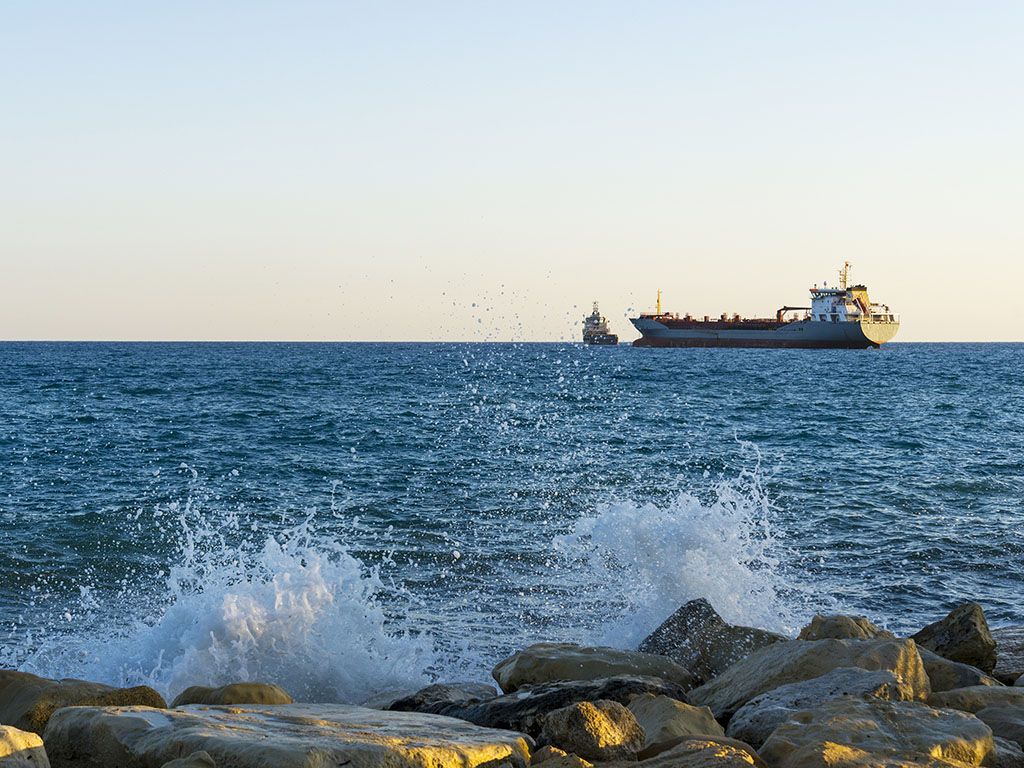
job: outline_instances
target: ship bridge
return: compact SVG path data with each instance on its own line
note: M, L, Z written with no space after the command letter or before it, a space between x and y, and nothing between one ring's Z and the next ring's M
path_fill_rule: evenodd
M840 281L838 287L830 287L825 284L820 288L816 285L810 288L812 303L810 320L818 322L828 322L895 323L899 319L893 314L888 306L871 302L865 285L848 285L850 263L846 262L840 272Z

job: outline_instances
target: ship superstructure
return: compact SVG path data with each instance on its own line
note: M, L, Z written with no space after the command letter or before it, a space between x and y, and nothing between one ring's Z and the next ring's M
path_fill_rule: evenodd
M600 312L596 300L593 304L592 314L584 319L583 342L589 345L618 345L618 336L610 332L607 320Z
M849 285L850 264L846 262L840 272L839 286L814 286L810 289L811 307L782 306L773 318L744 318L737 314L722 313L717 319L705 315L701 320L688 314L681 316L661 311L661 296L659 291L656 311L630 319L643 336L634 342L634 346L675 347L723 347L867 348L877 347L893 338L899 327L899 318L884 304L872 303L865 285Z

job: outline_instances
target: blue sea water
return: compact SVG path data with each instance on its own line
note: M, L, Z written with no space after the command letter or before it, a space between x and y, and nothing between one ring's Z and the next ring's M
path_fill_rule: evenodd
M893 344L876 351L588 349L571 344L116 344L8 343L0 345L0 663L46 674L152 684L171 695L189 684L259 678L280 682L300 699L352 701L441 677L483 677L502 655L534 640L559 639L631 647L687 599L705 596L730 620L794 633L817 610L857 611L896 631L913 630L966 598L982 602L993 625L1024 622L1024 344Z

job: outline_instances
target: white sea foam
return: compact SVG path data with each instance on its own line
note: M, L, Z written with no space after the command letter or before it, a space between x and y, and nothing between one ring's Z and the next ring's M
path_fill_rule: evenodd
M683 602L704 596L730 621L786 631L794 628L793 584L783 576L772 522L774 513L755 470L732 480L711 483L701 492L681 492L665 504L620 500L602 504L551 543L554 553L532 588L516 582L485 586L486 594L445 597L443 590L424 595L408 593L404 574L386 556L381 563L385 575L354 557L339 536L337 516L331 516L332 536L311 521L271 533L233 514L205 514L190 503L158 510L158 518L175 518L176 563L152 585L127 588L113 603L85 585L65 629L45 637L20 667L47 676L75 676L119 685L149 684L171 697L189 685L263 680L280 684L299 701L362 702L379 691L412 688L442 678L476 676L483 680L497 659L527 642L555 638L632 648ZM505 607L484 626L475 616L449 615L490 600ZM474 558L474 552L459 550L459 563ZM523 616L539 617L537 627L524 623Z
M758 470L753 470L736 479L714 483L707 494L680 492L667 504L639 503L627 500L604 504L592 515L579 520L570 534L556 539L556 548L576 563L576 572L596 611L605 606L605 621L595 629L593 641L631 649L683 603L696 598L707 598L727 621L792 632L800 606L792 601L800 587L783 575L773 520L775 512L762 487Z
M182 512L181 562L170 570L165 595L155 600L165 606L149 620L139 619L112 637L99 629L72 637L58 637L21 667L47 676L70 675L117 684L148 684L171 696L192 684L218 685L241 680L266 680L280 684L299 701L358 702L382 688L405 688L426 683L423 671L430 666L433 650L429 637L387 631L384 610L379 601L380 579L336 542L316 535L310 521L264 540L260 547L231 546L214 528L196 528L194 516ZM147 601L141 597L114 609L113 623L121 612L138 612Z

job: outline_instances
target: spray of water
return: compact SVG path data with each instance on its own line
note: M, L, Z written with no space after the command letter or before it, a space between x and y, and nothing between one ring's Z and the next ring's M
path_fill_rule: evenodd
M337 541L319 536L310 519L252 545L231 543L222 535L223 519L213 528L188 505L180 514L181 537L178 563L170 570L164 594L154 599L164 607L148 618L139 618L112 636L103 637L103 626L47 644L21 667L47 676L68 675L120 684L148 684L171 696L192 684L216 685L243 680L263 680L277 682L301 701L359 702L381 688L409 688L426 683L423 671L432 664L432 641L421 635L389 631L379 597L382 584L376 571L366 568ZM135 612L147 602L137 597L133 605L118 606L121 611Z
M463 595L446 603L443 594L432 594L429 621L423 616L421 595L411 594L394 568L381 577L388 560L370 568L352 555L332 516L331 531L318 529L311 518L267 535L265 525L252 527L235 513L202 512L196 504L172 505L161 513L174 518L175 564L150 589L128 588L114 601L97 597L97 590L83 585L68 630L35 639L33 651L16 662L23 669L49 677L73 676L120 685L149 684L171 697L189 685L263 680L280 684L299 701L360 702L383 690L410 689L436 680L471 675L485 679L493 661L531 641L562 639L632 648L683 602L705 596L728 620L786 631L794 627L793 583L782 575L772 509L756 469L733 480L710 483L698 493L682 492L665 504L619 500L598 506L592 514L577 520L569 534L555 537L543 580L551 591L545 596L516 583L488 586L477 602L496 601L508 608L485 625L445 614L474 603ZM541 615L543 626L522 626L522 615ZM441 631L447 626L463 628L454 639Z
M592 610L604 612L605 620L594 632L594 642L632 649L685 601L705 597L729 621L787 632L793 630L798 604L791 599L798 590L791 577L785 577L778 557L779 545L773 524L774 510L761 485L759 471L753 469L736 479L713 484L710 492L701 496L681 491L667 505L618 501L600 506L593 515L579 520L570 534L556 539L555 546L574 564L580 583L586 584Z

